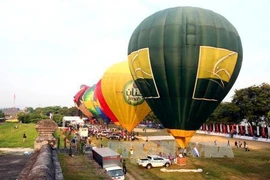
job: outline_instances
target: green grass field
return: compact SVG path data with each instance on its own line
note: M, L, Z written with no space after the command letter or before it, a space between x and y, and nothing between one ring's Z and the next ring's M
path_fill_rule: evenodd
M35 124L29 124L9 123L3 123L5 124L0 124L0 147L13 148L19 147L30 148L34 148L34 142L37 137L38 137L38 133L35 128ZM25 142L23 142L23 133L25 132L27 137ZM18 128L15 128L16 124Z
M247 152L242 149L233 148L234 158L200 158L188 157L188 161L186 166L181 166L181 168L192 169L202 168L204 172L198 173L182 173L178 172L168 173L161 172L159 168L153 168L149 170L138 166L127 159L127 166L129 174L135 179L142 180L140 179L153 180L176 180L180 179L187 180L193 179L198 180L208 179L213 180L219 179L224 180L243 180L263 180L270 179L270 143L268 148L264 148ZM59 158L65 180L80 179L105 179L102 175L103 171L104 170L94 167L84 155L80 155L78 154L71 158L66 154L59 154ZM34 141L38 135L34 124L19 124L18 130L13 127L17 124L9 123L4 124L0 124L0 147L29 147L33 148ZM108 140L104 137L102 141L93 139L93 141L99 148L101 143L106 146ZM161 130L154 133L145 134L147 135L166 135L165 131ZM27 140L24 144L22 140L22 136L25 131L27 135ZM172 165L169 169L179 168L179 165Z

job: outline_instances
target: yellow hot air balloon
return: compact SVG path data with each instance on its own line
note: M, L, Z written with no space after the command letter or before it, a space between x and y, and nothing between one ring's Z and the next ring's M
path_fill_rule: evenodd
M148 115L151 110L141 94L139 90L134 82L130 73L127 60L122 62L117 63L108 68L104 74L101 81L101 90L105 100L107 104L123 128L127 129L128 132L130 132Z

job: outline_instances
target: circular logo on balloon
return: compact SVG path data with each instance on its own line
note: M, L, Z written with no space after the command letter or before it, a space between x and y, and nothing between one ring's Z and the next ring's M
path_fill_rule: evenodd
M144 99L142 95L136 85L134 81L132 80L128 82L127 82L124 87L123 94L125 101L129 104L134 106L139 105L143 103Z

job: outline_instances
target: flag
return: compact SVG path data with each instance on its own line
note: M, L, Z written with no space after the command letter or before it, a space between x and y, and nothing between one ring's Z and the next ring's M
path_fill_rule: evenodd
M14 101L16 98L16 96L14 92Z

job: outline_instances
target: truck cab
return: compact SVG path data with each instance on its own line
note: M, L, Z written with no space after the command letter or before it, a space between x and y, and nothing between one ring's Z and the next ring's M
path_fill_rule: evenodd
M110 176L112 180L123 180L125 179L123 169L119 166L121 166L120 158L120 154L111 149L107 147L103 147L105 148L94 148L92 149L93 159L103 168L104 168L106 173Z
M124 180L125 178L123 170L120 166L110 166L112 167L108 167L104 168L109 176L113 179L111 180Z

